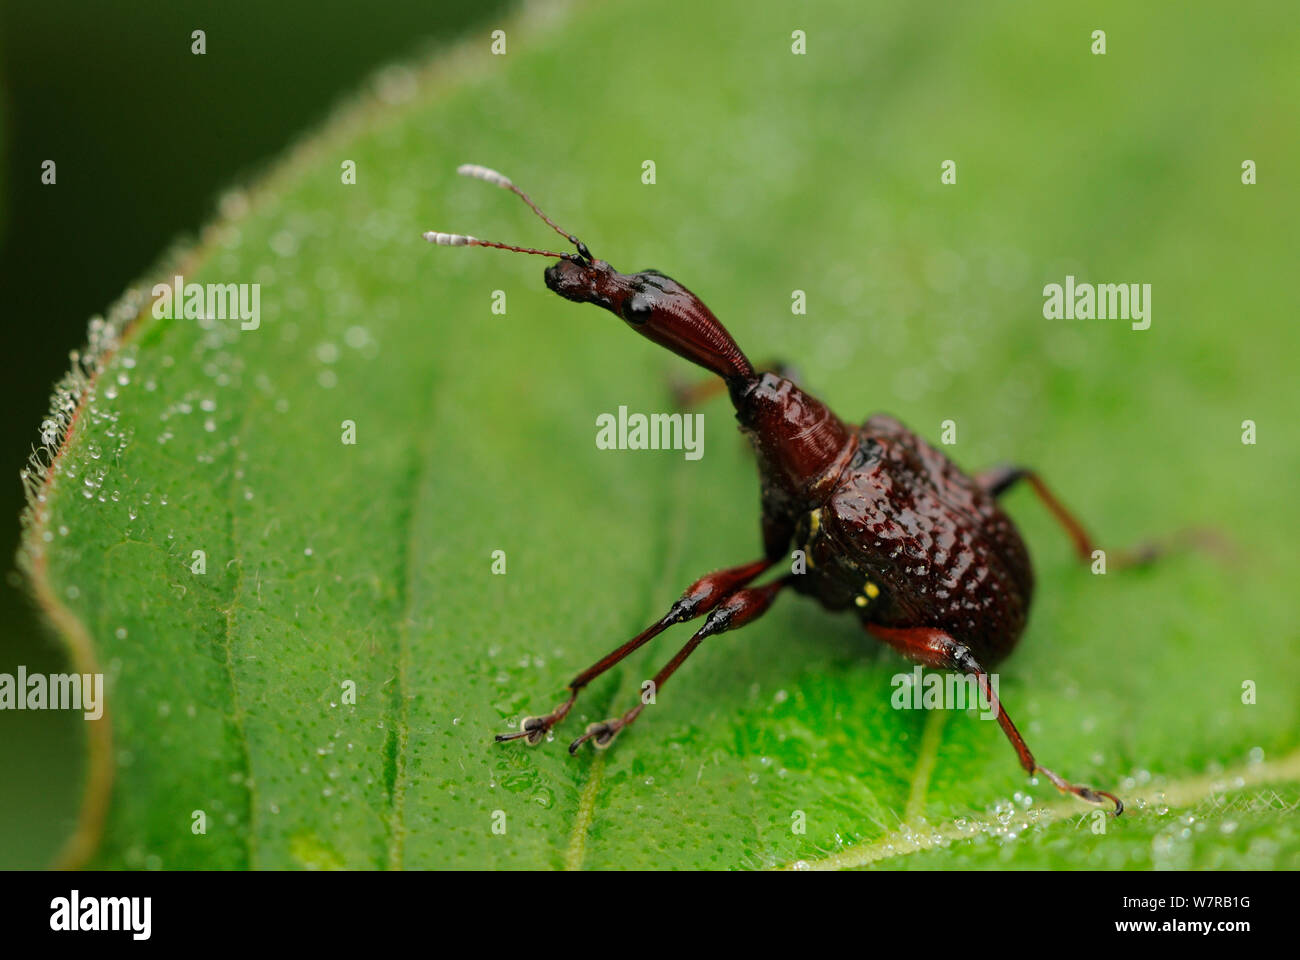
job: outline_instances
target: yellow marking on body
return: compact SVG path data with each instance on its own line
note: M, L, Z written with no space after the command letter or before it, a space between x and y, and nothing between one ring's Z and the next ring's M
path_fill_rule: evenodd
M815 568L815 563L812 557L812 553L810 548L812 540L816 537L820 527L820 518L822 511L821 507L809 513L809 533L801 548L804 552L807 565L811 568Z
M872 582L867 580L863 589L863 593L855 597L855 603L859 608L867 606L870 601L878 597L880 593L880 589Z

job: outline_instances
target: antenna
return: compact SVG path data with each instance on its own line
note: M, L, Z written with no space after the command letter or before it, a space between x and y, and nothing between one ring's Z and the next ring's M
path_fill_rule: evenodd
M424 239L437 245L448 246L481 246L502 249L510 251L547 256L559 259L569 259L571 255L485 240L466 235L428 231L422 234Z
M463 164L457 168L458 174L479 179L498 187L509 190L525 202L534 213L556 232L575 245L581 258L588 261L593 259L585 244L562 229L553 221L521 190L506 176L495 170L477 164ZM472 236L428 231L422 235L429 242L445 246L482 246L563 259L572 259L572 255L484 240Z

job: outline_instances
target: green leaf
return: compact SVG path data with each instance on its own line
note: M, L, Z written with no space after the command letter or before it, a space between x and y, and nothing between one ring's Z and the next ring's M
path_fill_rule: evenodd
M1300 842L1284 811L1300 792L1300 656L1286 587L1300 570L1288 540L1300 508L1287 491L1300 465L1292 435L1295 290L1290 267L1296 126L1282 122L1297 94L1295 26L1238 9L1251 50L1224 47L1220 18L1109 7L1109 54L1088 54L1091 24L1046 7L862 10L849 2L810 6L792 24L739 4L675 4L647 18L632 3L534 8L507 26L509 54L494 58L482 38L416 72L391 72L255 190L230 194L196 247L150 279L261 284L261 325L153 317L149 283L133 290L92 333L93 346L57 394L50 447L33 471L25 557L35 592L80 669L107 673L108 718L89 724L86 808L67 860L107 867L373 867L1192 866L1297 866ZM596 449L598 413L671 410L668 381L695 371L596 311L549 295L538 259L427 246L425 228L544 245L549 232L507 194L453 174L467 160L502 168L598 254L626 270L657 266L699 292L753 357L795 361L807 386L851 420L885 408L931 439L956 420L955 460L972 470L1003 459L1034 465L1109 547L1208 523L1233 538L1236 558L1183 554L1143 571L1092 576L1028 492L1006 498L1036 557L1038 587L1030 629L1002 672L1002 697L1043 763L1127 798L1131 812L1094 834L1092 809L1026 781L995 724L890 708L890 677L911 667L869 639L853 619L787 596L759 623L704 644L611 751L570 757L562 746L587 723L622 711L688 635L674 630L591 686L555 740L532 750L491 739L557 702L569 677L658 617L698 574L758 556L757 477L724 398L705 405L705 457ZM1042 286L1065 278L1152 284L1152 326L1042 319ZM1259 185L1240 184L1241 160L1259 162ZM791 315L791 290L807 291L808 315ZM808 54L790 53L793 28L807 31ZM1240 442L1244 419L1258 423L1258 445ZM946 159L957 160L957 185L939 183Z

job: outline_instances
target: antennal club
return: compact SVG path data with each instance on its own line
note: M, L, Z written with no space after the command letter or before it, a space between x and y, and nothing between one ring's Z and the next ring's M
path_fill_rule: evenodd
M478 246L489 247L511 251L545 256L561 259L567 259L572 255L485 240L467 235L455 234L432 231L421 234L426 241L443 246Z
M593 259L587 246L575 236L562 229L505 175L495 170L477 164L463 164L457 168L458 174L475 178L510 191L520 198L543 221L577 248L579 257L589 262ZM482 246L571 260L571 255L489 241L466 235L427 231L422 236L429 242L445 246Z

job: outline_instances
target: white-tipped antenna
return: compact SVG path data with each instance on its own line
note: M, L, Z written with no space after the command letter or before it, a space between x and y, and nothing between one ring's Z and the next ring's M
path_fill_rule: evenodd
M429 231L422 234L425 240L438 245L449 246L455 246L472 245L476 242L476 238L466 235L452 234L433 231Z
M512 189L514 185L509 178L495 170L477 164L461 164L457 170L458 174L483 180L497 186L507 189Z
M514 193L528 205L536 215L558 233L577 247L585 258L587 255L586 248L575 236L562 229L553 221L531 200L529 196L517 187L512 180L496 170L476 164L463 164L457 168L458 174L479 179Z
M496 248L516 252L540 255L561 259L566 259L570 255L549 251L512 245L480 239L472 236L431 231L427 231L421 235L426 241L443 246L480 246Z

